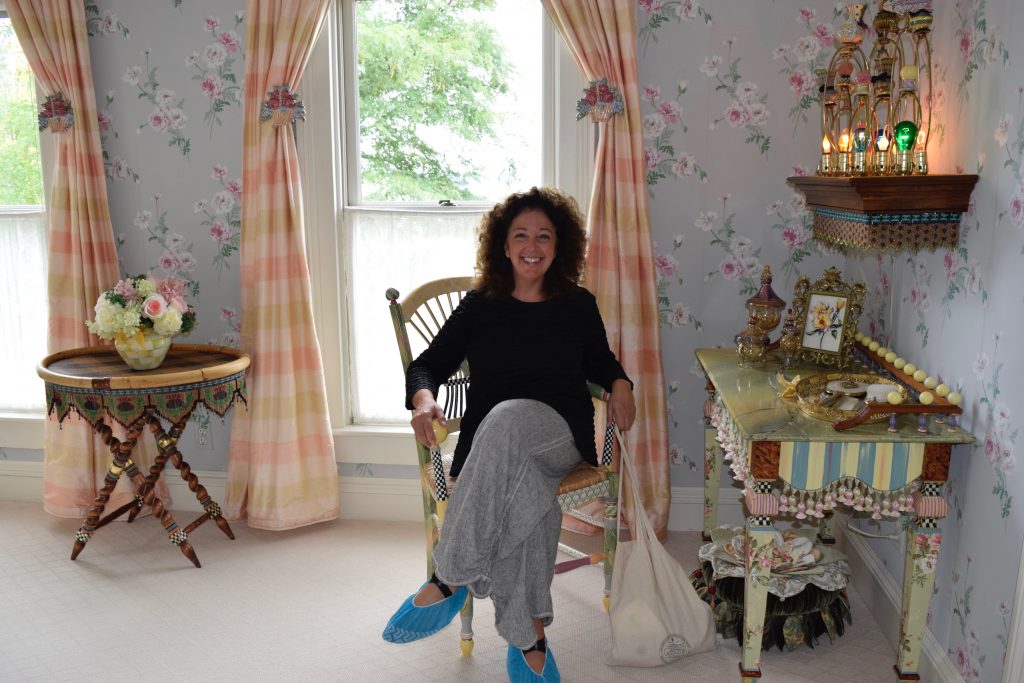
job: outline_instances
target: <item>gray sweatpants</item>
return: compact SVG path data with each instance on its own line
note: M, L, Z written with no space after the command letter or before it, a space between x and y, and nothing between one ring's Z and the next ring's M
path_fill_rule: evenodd
M539 401L520 399L499 403L481 422L448 507L434 557L437 577L447 585L465 586L478 598L490 596L494 602L497 633L517 648L527 649L537 641L532 619L541 619L546 627L554 620L550 593L561 523L561 512L556 499L557 485L581 460L567 423L554 409Z

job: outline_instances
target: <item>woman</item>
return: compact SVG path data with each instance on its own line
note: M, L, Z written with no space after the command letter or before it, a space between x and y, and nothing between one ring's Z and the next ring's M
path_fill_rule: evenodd
M513 194L485 215L480 228L475 287L465 297L426 350L409 366L406 380L407 402L417 440L435 448L434 419L445 425L443 410L436 402L437 388L466 358L473 374L450 475L458 479L434 554L436 573L392 617L383 633L386 640L405 643L434 633L450 623L466 599L467 588L477 597L491 597L495 605L496 629L509 643L506 668L512 681L558 681L558 671L543 632L553 619L550 593L561 519L555 491L562 478L582 460L597 465L592 402L585 382L592 381L610 391L608 414L622 430L630 428L636 415L631 383L610 349L594 296L577 284L583 269L586 239L582 218L573 199L550 188Z

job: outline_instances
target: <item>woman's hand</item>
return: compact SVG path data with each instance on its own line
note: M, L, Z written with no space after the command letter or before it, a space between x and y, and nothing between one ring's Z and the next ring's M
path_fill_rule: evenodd
M624 432L630 429L636 417L636 407L633 395L632 386L629 381L622 379L616 379L612 385L612 390L609 398L607 411L609 416L620 430Z
M431 392L426 389L421 389L414 394L412 401L414 408L411 424L418 442L430 448L434 448L438 446L432 422L436 420L445 427L447 423L442 409L436 402Z

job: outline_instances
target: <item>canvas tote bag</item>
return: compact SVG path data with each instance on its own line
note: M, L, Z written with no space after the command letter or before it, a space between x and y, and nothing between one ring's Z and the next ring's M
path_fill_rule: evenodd
M650 525L639 494L634 467L621 434L616 428L620 447L622 475L629 481L635 506L633 540L618 543L614 560L609 611L611 624L612 647L606 659L608 665L648 667L672 663L689 655L713 649L716 645L716 631L711 609L697 594L683 568L665 550ZM620 504L617 534L622 527L622 508Z

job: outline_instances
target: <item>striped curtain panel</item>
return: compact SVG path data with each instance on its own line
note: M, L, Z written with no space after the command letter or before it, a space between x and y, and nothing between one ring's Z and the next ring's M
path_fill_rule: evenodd
M596 297L605 322L611 347L636 385L637 422L628 435L631 454L636 464L641 493L652 526L660 537L667 532L671 499L668 454L666 402L661 350L653 244L648 215L637 64L636 0L541 0L547 12L588 81L607 77L609 85L618 88L624 100L624 112L599 125L599 136L594 183L588 211L589 247L586 263L586 285Z
M57 149L48 204L48 352L100 344L83 324L92 314L98 296L119 280L118 262L108 205L84 7L82 0L7 0L6 5L15 32L40 87L49 95L60 93L73 105L74 125L64 133L52 134ZM92 505L109 466L111 454L83 420L72 419L59 426L55 420L46 420L44 435L44 509L61 517L83 517ZM129 479L122 478L108 503L108 509L116 508L134 498ZM147 472L156 450L142 440L132 455L139 468ZM161 481L157 493L167 503L167 487Z
M250 527L283 530L337 518L340 512L339 487L320 350L314 327L308 267L305 254L297 154L291 126L259 121L261 105L275 86L286 86L295 94L316 37L323 24L331 0L248 0L246 4L247 46L244 98L241 269L242 347L253 359L247 378L249 393L248 410L236 411L232 427L225 512L230 519L246 519Z

